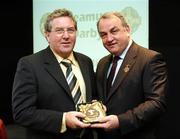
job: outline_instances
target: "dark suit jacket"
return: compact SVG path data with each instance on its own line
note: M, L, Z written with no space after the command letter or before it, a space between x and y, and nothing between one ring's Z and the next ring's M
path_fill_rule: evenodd
M62 71L59 64L56 59L49 47L48 48L37 53L29 56L24 57L19 60L13 86L12 98L12 102L13 114L15 121L21 125L27 127L27 136L32 139L57 139L55 138L62 139L74 139L76 135L79 135L79 131L73 131L69 129L64 133L60 133L61 124L62 120L63 112L75 111L75 105L71 96L70 90ZM78 62L85 82L86 88L86 97L87 101L91 101L94 93L95 93L95 81L92 61L86 56L82 54L74 52L75 57ZM86 138L90 136L87 134ZM89 131L85 132L84 133L86 134Z
M112 56L109 55L101 59L97 67L97 86L99 99L103 101L107 108L107 115L114 114L118 116L120 123L120 128L111 132L100 133L101 138L114 138L112 139L121 138L136 138L151 139L155 137L154 124L160 115L165 111L166 107L165 99L165 95L167 91L167 75L166 64L163 59L161 54L157 52L139 46L133 42L133 43L128 51L117 75L111 91L106 93L106 84L107 73L111 60ZM108 93L108 98L105 94Z

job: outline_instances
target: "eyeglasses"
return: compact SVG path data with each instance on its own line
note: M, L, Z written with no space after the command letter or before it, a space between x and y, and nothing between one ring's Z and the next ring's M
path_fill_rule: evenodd
M60 35L62 35L66 32L69 34L73 34L77 31L76 30L75 28L58 28L53 31L50 32L54 32Z

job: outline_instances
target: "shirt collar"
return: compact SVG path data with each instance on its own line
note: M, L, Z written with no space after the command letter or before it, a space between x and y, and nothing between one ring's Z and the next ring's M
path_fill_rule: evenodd
M68 58L69 62L70 60L73 65L78 65L75 63L77 63L74 56L73 52L68 56L70 57L66 58L67 60ZM56 58L59 64L60 63L64 60L64 58L60 56L52 49L51 49Z
M131 39L128 44L128 45L121 55L118 56L122 59L124 59L126 54L133 42L132 39Z

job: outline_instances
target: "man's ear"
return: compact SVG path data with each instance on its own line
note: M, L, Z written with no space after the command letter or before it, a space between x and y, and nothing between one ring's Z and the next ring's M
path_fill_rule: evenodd
M49 41L49 32L44 32L44 36L46 39L48 43Z
M125 27L125 29L130 35L131 30L130 26L128 25L129 26Z

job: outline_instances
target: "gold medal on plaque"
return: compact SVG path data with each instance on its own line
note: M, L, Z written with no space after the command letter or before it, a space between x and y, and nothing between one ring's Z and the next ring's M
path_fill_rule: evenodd
M103 107L103 104L99 101L95 101L88 103L84 103L78 104L78 111L79 111L85 114L87 116L83 119L81 120L85 123L97 123L99 118L104 117L106 115L105 111Z

